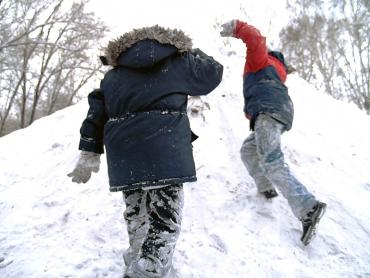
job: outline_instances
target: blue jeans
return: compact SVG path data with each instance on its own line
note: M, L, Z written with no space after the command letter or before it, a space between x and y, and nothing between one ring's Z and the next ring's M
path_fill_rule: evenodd
M284 127L282 124L266 114L260 114L257 118L254 130L243 143L240 151L242 160L248 171L255 181L258 191L263 192L267 190L277 188L287 200L291 208L293 213L298 219L302 219L313 207L317 202L314 196L307 190L305 186L298 181L290 171L289 167L284 160L284 155L281 149L281 135L284 131Z

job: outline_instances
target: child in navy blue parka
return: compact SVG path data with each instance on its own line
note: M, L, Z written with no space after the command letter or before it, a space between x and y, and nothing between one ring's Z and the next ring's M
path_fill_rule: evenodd
M81 128L81 138L79 148L82 152L80 159L75 169L70 175L75 182L87 182L93 171L98 171L101 153L105 144L108 167L110 191L122 191L126 205L125 218L129 235L130 247L124 254L126 266L125 277L169 277L172 267L172 256L181 226L183 195L182 183L196 181L196 175L192 150L192 134L187 113L188 96L206 95L216 88L221 81L223 69L222 65L198 49L192 49L192 41L182 31L167 29L157 26L135 29L108 44L104 62L114 67L105 74L99 88L92 92L88 97L90 108Z

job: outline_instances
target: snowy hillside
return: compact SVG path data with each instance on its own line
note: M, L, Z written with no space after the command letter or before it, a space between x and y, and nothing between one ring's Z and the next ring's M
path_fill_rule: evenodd
M218 55L225 66L224 81L212 94L199 100L190 100L191 105L203 107L204 111L191 115L192 128L201 137L193 144L198 172L198 182L185 185L185 204L182 232L175 252L174 264L182 278L266 277L370 277L370 118L353 106L337 101L314 91L313 87L295 75L290 76L287 84L295 104L296 114L293 130L282 136L284 152L293 172L318 198L328 204L327 212L320 225L318 237L306 248L300 242L300 224L293 216L286 201L280 197L268 202L257 194L253 182L246 172L239 158L239 150L242 140L249 134L248 123L242 114L241 77L242 60L237 56ZM79 126L87 111L87 100L37 121L28 128L13 133L0 139L0 277L43 277L121 277L123 270L122 252L129 245L122 216L124 208L120 193L108 193L106 163L98 174L94 174L89 183L79 185L71 182L66 174L72 170L78 157Z
M301 226L290 210L287 201L281 196L269 201L258 195L252 179L247 173L239 157L241 142L249 135L249 124L242 113L242 71L244 63L244 45L239 41L220 38L213 25L234 18L244 19L258 27L268 38L269 45L276 45L279 31L288 18L284 0L268 1L237 0L221 1L206 1L190 0L183 2L170 0L154 1L136 1L92 0L90 8L112 27L112 38L137 27L159 24L166 27L183 29L194 40L194 44L224 64L224 77L220 86L208 96L200 99L190 99L189 103L198 113L189 112L192 128L200 137L194 143L194 150L198 182L185 184L185 203L181 233L173 258L180 278L307 278L370 277L370 117L352 105L337 101L328 96L320 94L310 85L296 75L288 76L287 86L295 105L295 118L292 130L281 137L287 162L298 179L320 200L328 204L327 212L320 224L317 238L306 248L300 241ZM74 166L78 158L79 129L88 109L86 98L78 104L36 121L29 127L0 138L0 278L103 278L121 278L124 271L122 253L129 245L123 217L124 205L121 193L110 193L108 189L107 170L104 155L100 172L93 175L88 184L74 184L67 176Z

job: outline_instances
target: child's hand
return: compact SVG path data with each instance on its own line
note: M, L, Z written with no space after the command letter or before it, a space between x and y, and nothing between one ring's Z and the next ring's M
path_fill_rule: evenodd
M236 20L232 20L230 21L225 23L221 25L222 29L222 31L220 33L221 36L226 37L232 37L233 35L234 27L235 29Z
M93 172L97 172L99 171L100 161L100 154L97 154L92 152L82 151L80 155L80 157L76 165L74 170L70 173L67 175L72 178L72 182L81 183L85 183L90 179L92 171Z

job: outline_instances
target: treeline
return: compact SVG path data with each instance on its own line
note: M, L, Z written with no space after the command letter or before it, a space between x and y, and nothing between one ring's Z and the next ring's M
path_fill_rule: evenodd
M292 17L288 26L281 31L280 36L283 51L287 59L304 79L315 85L337 99L347 100L354 103L361 109L366 110L370 115L370 1L366 0L288 0L288 8Z
M108 27L91 13L86 12L87 0L81 0L72 4L66 0L0 0L0 136L29 125L36 119L68 106L76 101L82 88L91 78L95 78L101 67L92 51L100 48L101 39L105 37ZM370 115L370 0L287 0L291 21L280 33L280 44L288 63L292 65L304 79L336 98L353 102L361 109L366 110Z
M86 12L87 1L81 0L72 4L68 1L60 0L9 0L0 2L0 136L17 129L26 127L38 118L52 113L57 110L71 105L75 100L80 90L90 79L95 77L100 68L100 64L96 58L96 54L92 55L92 51L100 47L99 41L103 38L108 30L105 24L97 19L93 13Z

